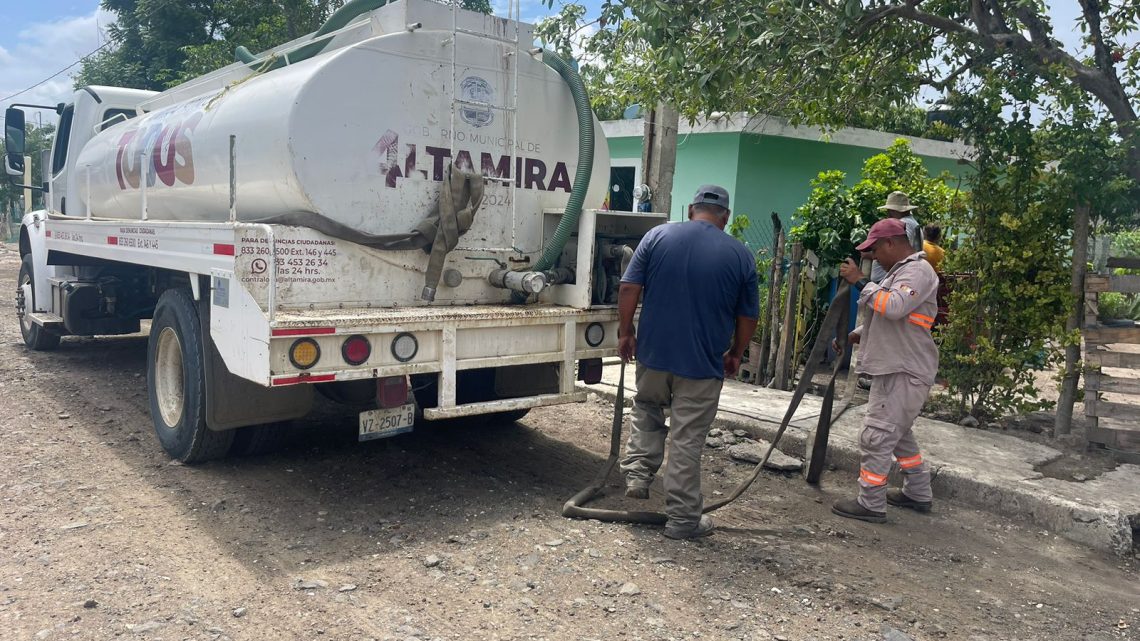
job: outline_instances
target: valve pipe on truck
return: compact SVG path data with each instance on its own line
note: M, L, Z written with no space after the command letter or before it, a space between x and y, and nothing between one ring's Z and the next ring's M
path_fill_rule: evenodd
M83 87L57 109L60 119L44 175L45 209L24 216L19 235L20 268L15 299L22 337L31 350L54 350L64 335L90 336L136 333L148 320L147 389L155 434L168 455L190 464L264 443L286 421L307 415L316 392L362 409L358 434L362 441L408 431L416 421L480 415L514 420L533 407L583 401L575 380L598 380L602 358L617 354L617 290L622 268L638 242L664 215L600 211L607 185L608 150L576 71L554 54L531 48L532 26L422 0L353 0L317 32L258 55L239 50L238 62L160 93L102 86ZM18 105L6 111L7 174L23 174L24 111Z

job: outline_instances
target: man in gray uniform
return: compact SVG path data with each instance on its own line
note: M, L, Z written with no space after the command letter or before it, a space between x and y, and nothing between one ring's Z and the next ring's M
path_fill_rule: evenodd
M872 522L885 522L885 504L928 512L932 504L929 469L923 459L912 429L934 383L938 367L938 349L931 335L937 309L938 276L920 252L915 252L909 241L904 223L892 217L873 224L866 241L856 249L869 254L884 267L886 274L881 284L869 282L850 258L840 269L841 276L854 286L863 285L858 302L872 309L866 323L850 334L851 343L862 343L858 372L874 377L859 441L861 450L860 491L857 499L844 499L835 503L832 510L836 515ZM897 459L904 481L902 490L887 490L887 482L893 458Z

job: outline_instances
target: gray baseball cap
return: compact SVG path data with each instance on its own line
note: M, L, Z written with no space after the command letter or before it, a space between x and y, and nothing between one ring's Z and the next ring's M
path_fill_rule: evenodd
M726 209L730 209L730 205L729 194L724 188L717 185L710 184L706 184L700 186L696 192L691 204L709 204L718 205Z

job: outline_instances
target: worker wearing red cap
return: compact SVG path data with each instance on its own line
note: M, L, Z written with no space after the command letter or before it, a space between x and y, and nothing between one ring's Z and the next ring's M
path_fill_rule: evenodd
M930 333L937 311L938 277L922 253L914 250L902 220L888 218L877 222L871 228L867 238L857 249L877 261L887 272L881 283L870 282L850 258L840 268L840 275L854 286L862 286L858 301L871 309L866 322L850 334L849 342L862 344L857 372L873 376L873 381L859 440L861 451L860 492L857 498L837 501L831 510L837 515L876 523L886 521L886 504L928 512L932 504L929 469L924 461L912 429L934 383L938 365L938 349ZM897 460L903 479L903 490L886 488L893 460Z

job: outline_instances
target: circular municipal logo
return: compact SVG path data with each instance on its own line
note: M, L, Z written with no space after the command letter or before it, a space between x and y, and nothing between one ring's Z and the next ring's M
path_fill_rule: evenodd
M491 86L485 79L475 76L469 76L460 83L460 96L463 101L491 104L494 96L494 92ZM476 127L481 127L491 124L494 118L493 110L488 106L465 104L461 106L460 113L462 120Z

